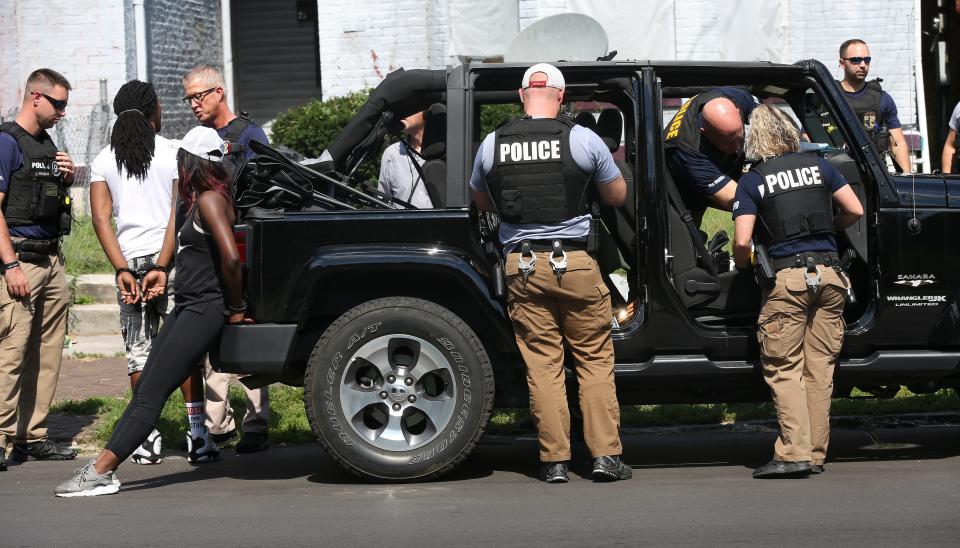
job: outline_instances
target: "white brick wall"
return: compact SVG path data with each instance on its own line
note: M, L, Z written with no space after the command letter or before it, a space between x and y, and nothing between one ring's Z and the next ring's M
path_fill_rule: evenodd
M319 33L322 77L322 93L324 97L343 95L352 91L376 86L385 75L398 68L442 68L446 65L449 40L449 8L446 0L318 0Z
M87 114L99 99L99 78L108 79L108 95L111 99L118 89L127 79L124 20L124 0L46 0L42 1L0 0L0 28L4 29L0 47L0 114L19 107L26 78L32 70L46 66L62 73L73 84L67 116Z

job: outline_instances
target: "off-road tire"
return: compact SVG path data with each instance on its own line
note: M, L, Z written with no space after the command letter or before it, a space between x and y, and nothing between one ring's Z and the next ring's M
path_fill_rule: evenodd
M366 302L346 312L327 328L316 344L308 362L304 382L304 403L309 423L320 444L331 458L351 473L370 481L423 481L438 477L454 469L472 452L488 424L494 402L494 379L490 361L479 338L465 322L446 308L425 300L409 297L387 297ZM404 440L382 442L397 444L402 447L380 447L376 428L367 429L368 412L407 404L407 399L422 386L420 381L406 388L396 376L383 374L374 381L378 368L366 368L373 373L360 376L361 384L351 384L357 379L354 371L365 359L364 349L372 347L383 352L385 343L396 349L395 340L401 345L414 341L416 363L405 372L440 364L452 372L445 374L452 382L438 383L452 393L443 403L447 412L453 406L452 416L438 427L430 440L403 451ZM364 411L348 419L344 410L358 392L363 392ZM378 397L391 392L383 401L366 404L372 386ZM387 349L390 366L398 362ZM385 385L390 376L396 378L396 384ZM421 418L417 409L403 409ZM434 401L421 396L421 404ZM420 424L434 424L426 419Z

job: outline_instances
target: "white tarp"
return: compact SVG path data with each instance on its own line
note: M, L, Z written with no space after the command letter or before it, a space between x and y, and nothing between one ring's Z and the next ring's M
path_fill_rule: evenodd
M676 58L675 30L674 15L675 10L673 1L654 0L635 0L628 2L620 0L566 0L567 11L585 14L597 20L606 30L609 43L608 50L617 50L616 60L636 59L641 60L671 60Z
M519 30L519 0L451 0L450 7L451 47L451 56L457 56L477 58L502 56Z
M789 7L789 0L739 0L724 3L726 14L723 25L720 29L720 61L766 61L786 63L794 61L789 56L789 31L788 27Z

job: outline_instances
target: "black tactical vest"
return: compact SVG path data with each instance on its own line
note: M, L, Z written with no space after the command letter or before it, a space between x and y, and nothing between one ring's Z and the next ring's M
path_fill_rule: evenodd
M883 93L881 85L882 80L878 78L865 83L863 92L854 97L844 91L844 96L880 153L885 152L889 149L889 132L879 118L880 106Z
M592 173L586 173L575 163L570 150L570 132L574 122L564 119L534 119L524 118L507 122L495 131L492 169L487 176L488 189L502 219L511 223L533 223L548 224L562 222L586 213L585 196Z
M823 182L817 155L808 153L795 153L766 160L754 166L751 170L759 174L761 178L758 229L756 233L763 244L770 245L797 238L835 232L832 203L832 192Z
M0 130L9 134L15 138L24 156L23 165L12 173L3 207L3 213L8 226L24 226L60 223L60 234L68 234L70 227L70 213L69 196L62 182L63 175L56 161L57 148L46 131L42 129L38 136L33 136L15 122L8 122L0 125Z
M694 96L681 106L665 129L665 136L664 143L665 147L684 148L690 150L704 153L717 167L721 172L734 179L739 179L744 163L744 157L742 153L730 155L725 154L717 149L706 139L701 139L700 122L701 113L705 105L711 100L725 96L722 92L715 90L710 90Z
M222 158L222 164L228 175L228 181L233 182L239 168L245 163L246 155L246 145L240 143L240 139L247 126L253 123L252 119L247 116L243 111L237 117L227 124L225 133L222 139L230 145L230 151Z

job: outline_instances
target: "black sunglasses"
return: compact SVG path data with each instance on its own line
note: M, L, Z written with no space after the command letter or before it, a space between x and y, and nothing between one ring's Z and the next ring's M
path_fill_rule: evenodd
M33 93L38 93L48 100L53 107L58 111L63 111L67 108L68 102L67 100L62 100L56 99L42 92L36 91Z
M871 62L872 58L871 56L860 57L859 56L855 57L844 58L848 61L853 64L858 65L862 62L866 63L868 66Z
M182 101L189 106L194 100L198 103L202 102L205 96L217 89L218 85L207 90L183 97Z

